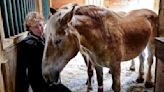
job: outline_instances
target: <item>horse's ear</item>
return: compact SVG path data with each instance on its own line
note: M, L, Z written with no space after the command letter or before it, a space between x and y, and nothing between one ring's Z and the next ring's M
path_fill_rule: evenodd
M75 6L73 6L72 10L63 17L61 21L62 25L64 25L68 23L70 20L71 22L71 20L73 16Z
M50 12L52 13L52 15L57 11L53 8L50 8Z

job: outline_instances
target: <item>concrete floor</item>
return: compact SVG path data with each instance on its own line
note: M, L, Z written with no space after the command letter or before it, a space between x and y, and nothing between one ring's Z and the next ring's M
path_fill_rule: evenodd
M80 53L78 55L69 62L61 73L61 75L62 83L68 87L74 92L86 92L87 90L87 85L85 84L88 77L87 76L87 68L82 57ZM137 79L139 62L137 61L139 61L136 57L135 61L136 65L136 71L130 71L129 69L131 62L131 61L122 62L121 65L121 92L153 92L153 88L147 89L145 88L143 83L138 84L134 81ZM108 68L104 68L103 70L104 76L103 81L104 87L104 91L107 92L112 92L111 88L112 82L111 74L108 73L109 69ZM97 92L97 85L96 76L94 72L94 76L92 81L93 85L93 90L90 92ZM153 75L154 77L154 65L156 64L153 64L153 70L152 68ZM147 66L145 61L145 70Z

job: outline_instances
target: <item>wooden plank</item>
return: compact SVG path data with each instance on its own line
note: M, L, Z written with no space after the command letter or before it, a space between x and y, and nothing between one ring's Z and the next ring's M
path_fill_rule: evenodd
M156 38L156 57L160 59L164 62L164 37L158 37L160 38Z
M161 61L159 58L157 61L156 77L155 90L155 92L163 92L164 90L164 61Z
M3 35L4 32L2 31L4 31L2 23L4 23L2 21L2 17L0 13L0 91L1 92L5 92L5 87L3 78L3 74L1 68L2 70L1 65L2 63L6 63L6 59L5 61L4 56L3 45L2 41L3 43L2 39ZM1 6L0 8L0 12L1 12Z
M1 67L2 71L4 82L6 92L14 92L10 84L13 84L10 82L12 81L8 79L10 79L9 76L9 68L7 63L2 63L2 67L1 65L2 69Z
M5 92L5 90L4 87L5 89L4 85L3 76L1 68L1 62L0 64L0 92Z
M156 71L155 86L155 92L163 92L164 90L164 37L159 37L155 39L156 41L156 56L157 60L156 65Z
M35 8L36 6L36 11L40 13L42 13L42 0L36 0L36 4Z
M164 0L160 0L159 9L159 35L160 37L164 37Z

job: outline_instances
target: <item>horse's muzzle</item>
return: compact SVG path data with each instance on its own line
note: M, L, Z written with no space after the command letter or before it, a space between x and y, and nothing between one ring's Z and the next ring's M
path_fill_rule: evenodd
M55 71L53 68L49 68L44 70L43 68L42 74L46 82L50 85L55 83L56 84L60 83L60 75L59 71Z

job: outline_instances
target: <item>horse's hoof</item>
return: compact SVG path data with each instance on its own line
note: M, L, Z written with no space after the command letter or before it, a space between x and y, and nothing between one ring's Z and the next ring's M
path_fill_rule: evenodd
M144 81L144 79L137 79L136 82L139 83L143 83Z
M146 82L145 85L146 88L150 88L154 87L154 86L153 82Z
M88 79L86 82L86 85L88 85Z
M88 89L89 91L92 90L92 86L88 86Z
M134 67L130 67L131 72L132 71L135 71L135 68Z
M109 70L108 73L111 74L111 70Z

